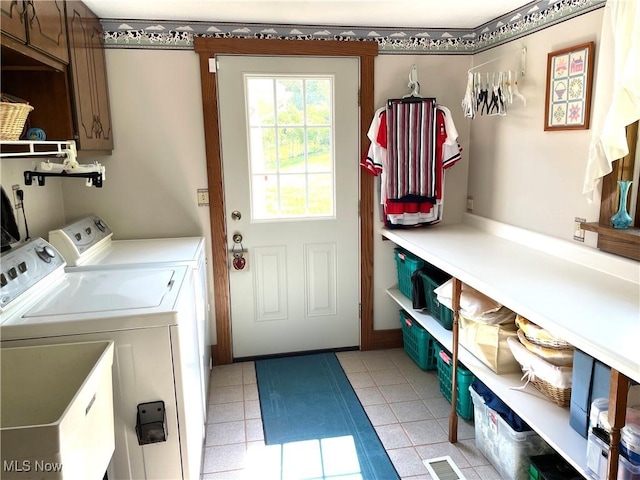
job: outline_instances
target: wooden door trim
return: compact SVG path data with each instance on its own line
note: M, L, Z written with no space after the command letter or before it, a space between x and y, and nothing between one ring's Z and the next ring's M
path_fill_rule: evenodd
M221 54L247 55L349 57L358 57L360 61L360 152L366 152L369 144L367 133L374 110L374 59L378 51L378 44L372 41L358 42L347 41L254 39L213 38L195 37L194 48L200 59L200 64L208 186L210 203L210 216L212 249L210 257L212 261L217 342L211 349L215 365L233 363L231 332L229 272L227 265L227 229L226 225L221 151L220 122L218 108L216 74L209 72L209 59ZM360 348L366 350L374 348L373 311L373 193L374 182L370 175L361 172L360 179L360 301L361 307L360 330Z

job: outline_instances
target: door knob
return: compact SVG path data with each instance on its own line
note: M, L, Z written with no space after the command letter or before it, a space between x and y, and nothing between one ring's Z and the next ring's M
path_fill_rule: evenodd
M239 233L235 233L232 238L233 238L233 242L237 244L241 243L243 239L243 236Z

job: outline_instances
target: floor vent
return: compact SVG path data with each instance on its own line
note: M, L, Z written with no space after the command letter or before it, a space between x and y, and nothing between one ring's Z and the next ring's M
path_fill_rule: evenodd
M465 478L450 456L446 456L424 460L423 462L432 478L435 480L465 480Z

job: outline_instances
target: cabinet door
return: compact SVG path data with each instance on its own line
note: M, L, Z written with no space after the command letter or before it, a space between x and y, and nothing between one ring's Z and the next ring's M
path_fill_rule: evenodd
M0 1L1 29L2 33L6 34L24 43L27 42L24 11L25 7L22 0L15 1L3 0Z
M26 6L26 23L28 35L28 41L29 45L62 61L67 64L69 58L65 20L65 10L63 0L56 0L52 1L31 1L25 2Z
M92 150L109 151L113 150L113 143L108 96L108 91L102 29L98 19L83 3L70 0L67 4L67 23L71 56L70 61L70 70L74 101L75 125L76 130L75 137L79 150L86 151Z

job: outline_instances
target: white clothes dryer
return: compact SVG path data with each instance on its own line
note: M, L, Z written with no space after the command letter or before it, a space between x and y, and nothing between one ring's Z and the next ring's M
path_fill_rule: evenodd
M59 229L49 231L49 241L63 256L67 264L67 271L95 269L128 268L167 265L188 265L193 272L195 295L197 308L198 346L201 358L201 379L203 395L203 407L206 416L206 399L208 392L211 366L211 350L209 346L209 310L205 246L204 237L186 237L122 240L114 240L112 231L105 221L96 215L91 215Z
M114 400L115 450L107 472L109 479L199 479L202 458L202 441L205 421L200 404L201 400L200 361L198 349L193 347L198 340L192 272L187 265L149 267L145 269L118 269L65 272L65 263L58 251L40 237L2 255L0 299L0 347L108 340L114 340L113 390Z

